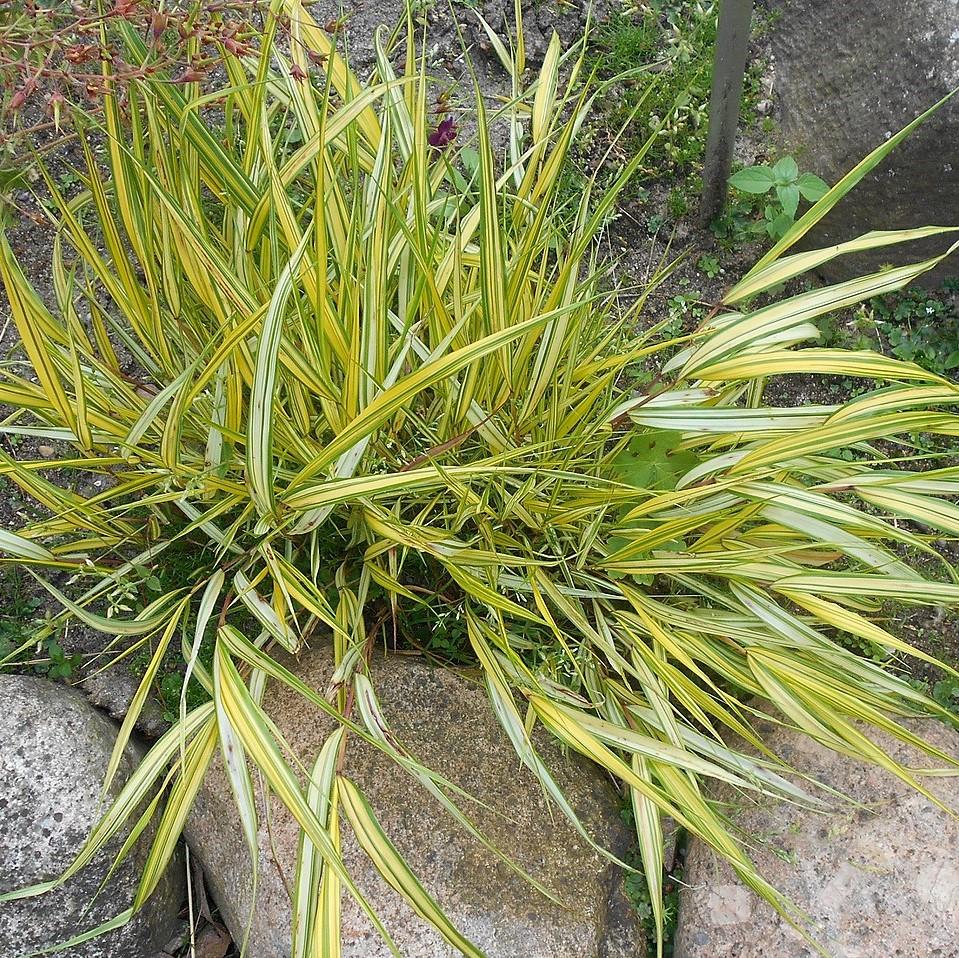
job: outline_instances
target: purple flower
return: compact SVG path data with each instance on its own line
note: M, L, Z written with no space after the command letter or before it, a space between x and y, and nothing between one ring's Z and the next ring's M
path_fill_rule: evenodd
M455 138L457 134L457 128L453 119L447 116L440 120L436 127L430 134L428 138L429 145L435 149L442 150L450 144Z

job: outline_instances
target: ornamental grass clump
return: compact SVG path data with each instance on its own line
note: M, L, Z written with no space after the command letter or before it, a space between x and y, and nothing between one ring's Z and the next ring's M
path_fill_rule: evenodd
M72 617L103 633L105 650L149 650L149 662L115 748L112 779L138 714L171 651L182 652L185 674L178 721L150 750L63 877L13 894L36 894L74 873L142 810L160 820L133 909L147 901L171 857L207 766L224 760L251 850L257 837L253 768L302 826L291 954L337 954L340 889L353 894L389 939L340 858L340 824L349 825L386 879L463 954L478 956L399 857L357 786L340 773L339 756L358 738L375 745L467 826L461 798L396 744L379 712L366 661L404 615L452 622L513 748L576 828L583 828L538 756L530 731L537 724L608 771L630 798L656 925L662 930L662 818L667 815L727 859L744 881L797 922L803 919L762 877L707 792L712 782L815 805L820 799L782 777L785 767L752 728L763 710L840 753L879 764L927 795L922 779L889 757L869 736L878 728L955 767L898 721L944 711L896 672L902 656L932 659L898 639L876 615L887 601L940 606L959 602L956 574L929 542L959 532L959 469L899 470L893 464L914 434L956 435L959 387L917 366L875 354L809 347L816 317L910 283L940 257L777 300L775 290L807 269L849 252L951 232L946 228L870 234L830 250L783 254L908 131L892 138L817 203L759 263L694 334L671 340L640 320L646 299L621 296L599 264L599 242L619 191L644 158L635 155L603 196L562 190L566 156L596 92L580 73L581 50L563 51L554 36L541 70L526 85L522 43L494 45L513 78L513 96L492 115L477 96L474 139L438 112L412 28L395 62L381 35L370 82L355 77L297 0L274 5L259 58L223 51L225 81L213 91L147 71L117 96L104 63L102 155L87 146L83 191L67 199L48 174L56 305L43 304L4 239L0 267L25 358L2 367L0 401L15 407L1 431L65 445L60 460L17 461L0 451L3 473L45 508L43 517L0 537L6 559L30 570L64 609L47 627ZM287 683L337 722L306 789L260 702L264 681ZM775 408L763 402L768 377L797 373L853 376L885 383L842 405ZM323 637L333 645L335 690L307 688L271 654ZM43 477L49 469L103 481L90 495ZM151 49L120 23L129 63L148 61ZM853 654L848 637L887 650L891 668ZM634 363L656 370L643 395L622 385ZM185 581L171 584L162 569L171 554L191 562ZM497 121L506 132L505 159L494 159L489 130ZM289 16L288 52L271 43L281 12ZM125 613L116 596L146 596ZM143 805L158 786L165 800Z

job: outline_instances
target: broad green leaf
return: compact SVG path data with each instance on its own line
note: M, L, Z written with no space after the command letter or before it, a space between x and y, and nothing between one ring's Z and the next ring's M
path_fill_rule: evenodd
M953 90L870 153L814 204L785 236L754 265L742 282L746 282L761 270L778 259L785 251L794 245L811 229L864 177L873 169L905 138L953 97L958 90Z
M819 177L812 173L807 172L798 177L795 183L804 199L810 202L815 202L822 198L828 191L829 188L827 183Z
M741 191L753 194L763 194L775 186L776 178L772 170L768 166L760 165L742 169L731 176L729 182L731 186Z
M800 196L800 191L798 187L792 183L788 183L785 185L781 185L776 188L777 197L782 206L784 214L791 219L795 216L798 207Z
M799 175L799 170L795 159L790 156L786 156L779 160L772 168L772 173L779 185L790 184L796 181Z

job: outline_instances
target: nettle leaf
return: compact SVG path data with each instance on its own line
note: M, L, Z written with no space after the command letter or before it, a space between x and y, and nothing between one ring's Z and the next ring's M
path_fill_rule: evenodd
M803 197L810 202L815 202L822 198L829 190L828 184L824 180L812 173L807 172L801 175L795 183Z
M772 188L776 182L776 177L771 169L764 165L757 165L740 170L731 176L729 182L731 186L743 192L754 194L763 194Z
M793 219L797 211L800 197L800 192L798 186L790 184L785 186L777 186L776 191L784 213Z
M799 169L797 163L790 155L779 160L772 168L772 172L777 182L783 185L793 183L796 181L799 175Z
M778 238L784 235L790 228L794 221L793 217L783 211L782 213L766 218L770 220L767 225L767 232L773 238Z

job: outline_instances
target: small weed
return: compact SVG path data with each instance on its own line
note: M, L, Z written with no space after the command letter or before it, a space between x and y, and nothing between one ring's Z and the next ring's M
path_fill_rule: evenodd
M801 173L795 159L786 155L771 167L763 164L742 168L730 178L730 186L738 191L760 199L762 208L762 218L755 221L750 228L755 233L766 232L770 238L777 240L783 236L793 224L801 199L812 203L821 198L828 190L828 186L821 178L809 172Z
M931 683L925 678L910 678L908 683L918 691L932 698L935 702L954 716L952 720L953 724L959 727L959 679L948 677Z
M439 612L437 608L443 601L438 597L425 602L419 607L411 606L403 611L398 624L397 632L411 642L418 645L426 653L448 663L461 665L470 662L470 645L461 602L448 603L446 608Z
M55 636L51 636L41 641L41 648L47 661L41 661L34 665L34 670L52 679L68 679L81 666L82 658L79 654L67 655Z
M959 368L959 280L945 283L938 295L922 290L911 290L897 295L874 300L870 303L877 326L887 341L892 354L901 359L914 362L934 371L944 373Z
M4 602L0 612L0 661L11 655L19 648L27 642L38 624L38 613L42 606L42 600L28 593L21 577L15 568L11 567L0 572L0 587L4 595Z
M614 13L598 30L591 45L590 62L604 79L613 79L598 128L615 131L626 125L627 131L619 145L627 155L636 151L654 129L659 134L648 155L643 175L649 178L664 178L693 171L701 161L705 147L717 5L716 0L652 0L635 9Z
M198 545L187 540L178 540L159 556L153 566L135 565L129 579L121 581L108 599L107 615L119 614L123 603L139 611L158 595L192 585L197 575L202 573L204 551ZM178 722L181 696L185 674L185 663L179 651L171 648L159 668L153 690L163 709L163 719L171 724ZM197 657L199 664L212 671L215 625L210 625L201 641ZM127 661L127 669L138 678L144 674L153 656L153 648L145 645ZM186 697L188 710L207 702L209 697L203 687L195 678L191 678ZM186 627L192 641L195 622L192 616Z
M724 271L718 258L712 255L704 254L699 259L697 263L697 268L709 278L714 279Z
M647 230L650 235L653 236L665 225L666 219L664 215L654 213L647 218Z
M796 864L797 860L796 852L779 847L774 847L772 850L773 854L782 861L788 864Z
M934 685L931 693L934 700L943 707L955 713L959 717L959 679L951 677L937 681Z
M757 232L756 228L757 206L756 197L732 191L722 212L710 225L710 230L723 249L733 250L755 239ZM757 231L763 233L764 229Z
M156 698L162 706L162 716L165 721L172 724L179 720L180 704L185 676L185 668L183 658L178 652L171 650L165 657L159 668L153 691ZM212 672L215 643L214 638L214 630L210 629L201 642L197 656L197 663ZM191 677L186 696L186 704L189 711L207 702L209 697L204 688L195 677ZM153 650L145 647L129 660L128 668L131 673L139 678L144 674L152 658Z
M890 651L878 643L865 638L843 633L839 638L842 643L855 651L863 657L880 664L890 662L891 656Z
M651 898L646 878L642 871L638 847L626 854L626 863L638 869L624 876L624 890L627 898L644 925L649 953L656 953L656 928ZM670 873L663 876L663 896L662 900L664 924L663 935L663 958L672 958L678 916L679 900L683 867L681 863L684 857L685 833L680 829L676 835L677 848L676 861ZM627 802L620 813L630 829L635 829L632 807Z
M5 160L0 166L0 224L6 223L11 218L16 205L13 192L22 184L24 172L21 167L7 166Z
M163 675L159 683L159 695L163 708L163 720L172 724L179 720L180 703L184 680L184 676L178 669L174 668ZM201 685L196 680L191 678L186 697L186 706L189 711L207 702L209 697ZM209 651L209 656L204 656L202 650L200 658L208 658L207 666L212 664L213 646L210 642Z
M689 197L684 189L677 187L670 191L667 201L667 208L669 213L674 219L678 220L685 216L689 210Z
M638 389L649 385L654 380L654 372L650 367L642 363L634 363L624 371L631 386Z
M44 602L39 597L30 594L16 569L4 570L0 583L5 595L5 601L0 616L0 662L21 671L29 670L56 680L70 678L82 662L80 655L68 655L63 648L56 633L35 641L30 640L44 622L40 614Z
M679 293L669 298L667 302L667 323L664 331L667 336L675 336L686 330L689 325L702 321L708 313L707 305L703 302L701 290L691 289L684 293Z
M959 281L948 281L938 290L910 289L871 300L851 313L825 319L820 324L825 344L845 348L879 350L902 360L915 363L941 375L954 375L959 365Z

